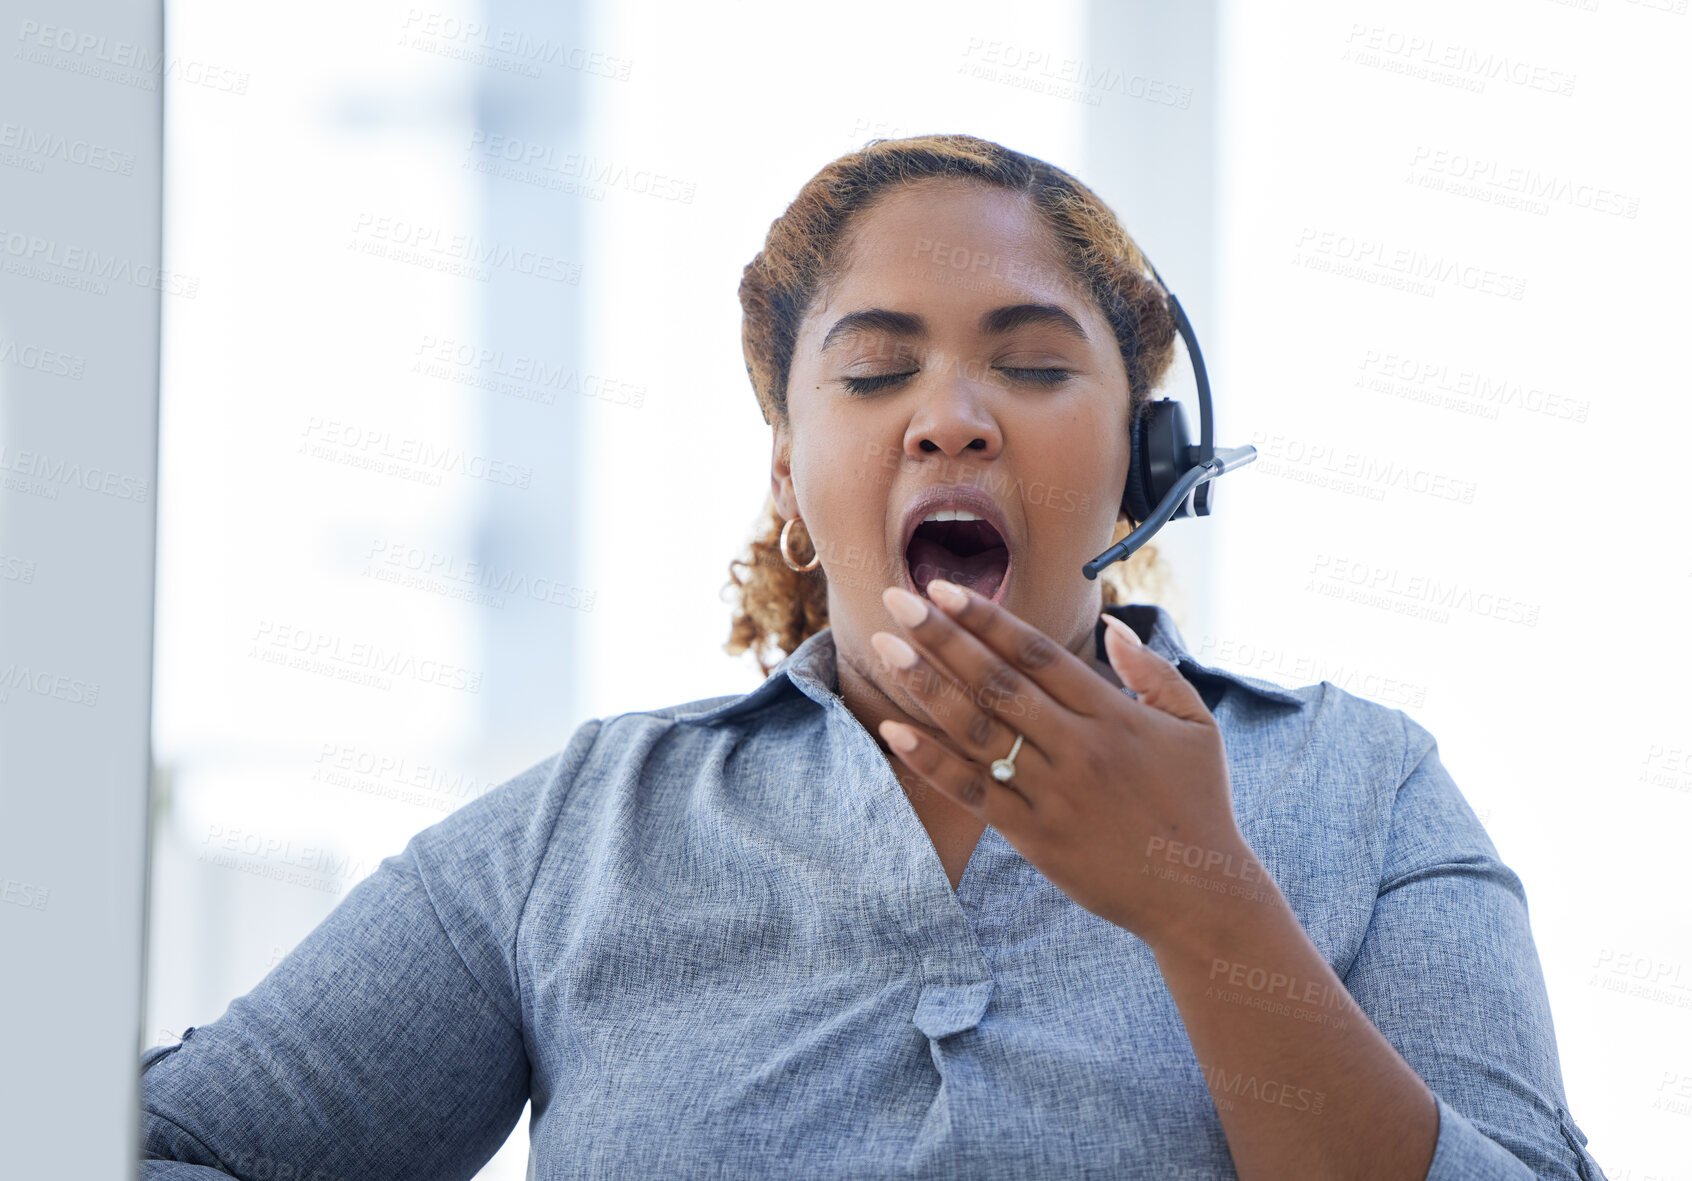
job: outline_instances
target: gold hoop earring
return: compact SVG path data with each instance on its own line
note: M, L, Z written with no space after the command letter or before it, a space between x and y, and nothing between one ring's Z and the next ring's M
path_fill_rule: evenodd
M784 561L790 569L800 573L815 569L820 563L820 553L815 553L809 564L801 566L794 563L789 550L789 536L792 526L800 519L796 517L787 520L782 528L779 541L780 551Z

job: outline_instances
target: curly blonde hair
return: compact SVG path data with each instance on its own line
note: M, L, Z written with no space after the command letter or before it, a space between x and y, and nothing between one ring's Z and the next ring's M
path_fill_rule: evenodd
M745 268L738 292L743 311L742 341L747 370L766 423L787 423L787 385L798 327L814 300L838 275L850 220L888 190L928 179L964 179L1025 195L1055 236L1072 279L1097 304L1115 333L1128 376L1130 416L1139 413L1173 361L1176 330L1161 288L1148 276L1143 255L1110 208L1091 190L1064 170L988 140L965 135L931 135L877 140L826 165L802 189L769 230L763 248ZM747 552L731 562L725 590L736 600L726 653L737 656L751 649L765 676L808 637L829 626L824 566L802 572L790 569L778 550L783 520L768 493ZM1160 598L1170 581L1152 544L1099 573L1105 604ZM795 562L808 563L813 552L810 541L791 538ZM1139 523L1117 523L1113 544Z

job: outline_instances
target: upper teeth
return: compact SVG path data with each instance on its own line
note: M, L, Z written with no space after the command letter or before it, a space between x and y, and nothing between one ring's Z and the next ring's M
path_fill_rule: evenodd
M948 509L929 513L923 518L923 522L966 521L982 520L983 518L967 510L957 509L958 510Z

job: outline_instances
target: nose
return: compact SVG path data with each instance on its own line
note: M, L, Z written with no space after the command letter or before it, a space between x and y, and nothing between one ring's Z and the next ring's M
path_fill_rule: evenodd
M1003 445L1002 432L988 402L986 384L973 379L962 365L950 372L927 373L904 438L904 451L910 459L921 459L936 452L949 459L958 459L967 452L975 452L982 461L996 458Z

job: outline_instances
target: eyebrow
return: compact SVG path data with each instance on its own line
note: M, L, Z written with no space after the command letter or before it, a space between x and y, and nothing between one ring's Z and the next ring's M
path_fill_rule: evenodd
M844 315L829 328L818 351L825 354L832 345L850 336L878 332L895 336L920 338L927 336L927 324L921 316L882 308L872 308ZM1030 324L1053 326L1085 343L1091 341L1081 324L1069 313L1057 305L1025 303L997 308L984 313L979 320L979 332L984 335L1001 335Z

